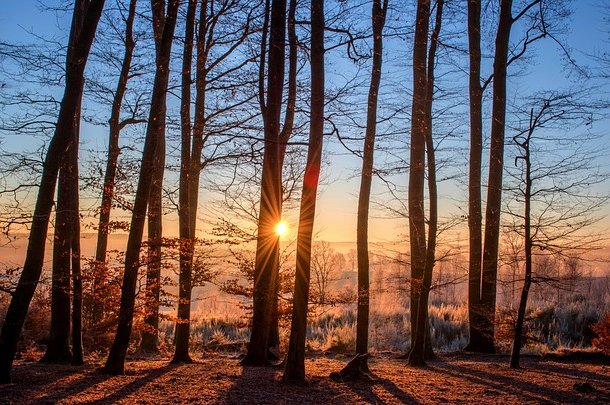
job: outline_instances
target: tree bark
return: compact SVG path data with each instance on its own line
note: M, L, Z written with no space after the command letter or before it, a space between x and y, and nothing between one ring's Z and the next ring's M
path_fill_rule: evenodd
M429 205L428 237L425 255L425 263L419 300L417 304L416 329L408 360L411 365L424 365L426 357L433 356L428 319L428 301L435 261L435 252L438 227L438 196L436 180L436 173L435 154L432 130L432 110L434 90L434 73L436 53L442 22L444 0L437 0L436 9L436 18L427 58L425 121L425 146L427 159L428 175Z
M323 140L324 116L324 0L311 0L311 109L308 153L302 193L297 241L295 285L293 303L291 330L283 380L292 382L297 381L303 381L305 377L305 344L311 263L311 251L316 202L321 162Z
M82 340L82 313L83 293L81 273L80 217L79 202L79 168L78 161L79 151L81 107L80 101L74 121L74 125L73 144L68 151L68 156L70 169L68 173L69 177L70 197L70 252L72 280L72 356L71 363L74 365L80 365L84 364Z
M280 133L280 161L279 165L282 174L288 142L293 132L294 122L294 118L296 107L296 94L298 59L298 39L296 33L296 24L295 20L296 12L296 0L290 0L288 11L288 30L287 34L288 38L289 50L288 61L289 63L286 107L284 119L284 124ZM278 307L279 301L280 288L279 263L275 283L275 294L273 298L273 313L268 344L269 348L279 350L280 341L279 332L279 311ZM268 353L268 355L274 355L274 353Z
M490 353L495 352L494 342L496 291L497 271L498 267L497 260L499 240L503 168L504 139L505 131L507 63L511 28L513 23L512 14L512 0L501 0L500 15L495 43L492 116L490 156L486 213L485 214L485 226L480 307L481 311L482 331L480 351Z
M103 319L105 310L101 298L104 294L104 287L107 281L107 265L106 261L110 218L115 187L115 181L118 159L120 154L119 139L121 128L120 116L123 99L127 89L135 43L133 37L133 26L135 18L137 0L131 0L129 8L125 31L125 47L120 75L114 95L109 125L108 157L105 171L98 227L95 262L95 272L93 278L93 291L94 301L92 318L93 324L97 324Z
M179 200L180 273L179 278L179 298L176 327L175 350L172 362L192 363L189 352L190 318L191 279L194 248L194 224L191 219L194 207L190 206L192 198L191 193L197 193L199 189L192 186L193 176L197 176L193 169L193 160L197 160L195 156L191 156L191 139L195 136L191 132L191 119L190 115L193 48L193 42L197 4L196 0L190 0L188 5L185 30L185 43L183 53L182 82L181 119L182 138L181 143L181 162ZM200 57L203 57L201 45L206 39L205 33L207 1L202 1L199 23L200 28L197 43L197 75L200 74L199 63ZM197 88L197 97L199 98L199 88Z
M482 160L482 94L483 90L481 84L481 51L480 47L481 39L480 29L481 23L481 0L468 0L468 31L470 68L469 75L470 117L469 195L468 225L469 229L469 264L468 301L469 323L469 342L465 350L472 351L478 351L481 345L481 339L480 320L482 315L480 311L482 240L481 170Z
M63 161L63 157L70 146L73 122L79 103L84 76L84 70L104 4L104 0L81 1L75 3L72 29L79 32L69 51L70 57L66 64L66 84L61 104L56 128L47 150L32 222L24 266L17 287L9 305L0 336L0 384L11 382L10 374L19 338L28 309L42 270L49 219L52 208L59 169ZM79 20L81 15L84 15L82 27L74 23Z
M282 200L279 137L279 123L283 89L286 22L286 0L272 0L270 35L270 45L268 61L267 103L264 115L265 126L264 131L265 145L261 184L261 200L260 204L255 269L252 328L247 354L243 361L244 364L260 366L268 364L267 352L273 309L273 294L279 266L279 238L273 230L281 218L281 205Z
M518 311L517 320L515 325L514 336L510 360L510 368L520 368L520 353L523 337L523 327L527 305L529 291L532 283L532 253L533 241L531 231L531 210L532 188L530 149L530 140L535 127L533 109L530 114L530 126L528 134L524 141L517 144L523 151L521 158L525 166L525 189L523 194L524 200L524 228L525 250L525 271L524 284L522 289Z
M381 76L383 45L383 30L388 5L388 1L374 0L372 8L373 48L373 56L371 78L368 96L367 116L363 154L363 162L359 195L357 217L357 246L358 268L358 297L356 343L356 355L363 355L368 353L369 294L369 265L368 242L368 225L371 187L373 171L375 141L376 135L378 98ZM366 369L367 356L362 356L360 361L364 363L358 367Z
M158 24L163 19L163 27L162 36L159 46L160 50L157 64L147 131L146 135L139 179L135 199L125 258L125 270L121 292L121 301L117 331L104 368L105 372L112 374L124 374L124 363L130 337L133 320L138 269L140 265L139 257L147 208L152 185L154 161L156 157L156 150L165 125L165 115L160 113L165 110L166 96L169 77L169 62L177 15L180 4L180 0L169 0L167 7L167 14L162 16L157 13L153 16L154 24ZM164 0L152 0L152 10L163 10Z
M428 123L427 116L427 50L430 0L418 0L413 52L413 93L411 127L411 136L408 196L409 226L411 265L411 331L412 353L417 339L417 334L419 307L424 291L424 277L426 262L426 244L424 206L424 181L425 147ZM413 357L410 352L408 361L410 365L424 364L423 353L415 353Z
M54 232L51 301L51 321L49 338L45 354L40 361L44 363L69 363L71 358L70 343L69 345L70 333L70 241L72 214L70 210L72 190L70 186L69 171L73 169L68 158L60 169L58 185L58 193ZM75 144L71 143L68 153L70 155Z

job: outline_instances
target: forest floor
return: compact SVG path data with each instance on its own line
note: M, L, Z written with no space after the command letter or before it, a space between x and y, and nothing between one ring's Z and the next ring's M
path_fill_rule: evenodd
M496 404L543 403L571 404L610 403L610 364L607 358L583 359L523 357L521 370L508 369L508 356L497 355L449 354L429 362L427 368L412 368L390 355L373 356L369 361L373 379L350 382L335 381L328 377L331 372L340 370L350 358L344 356L316 355L306 360L307 383L299 385L281 383L282 368L243 367L235 356L213 353L195 363L186 365L172 365L165 359L128 360L125 376L108 376L98 372L99 365L92 361L81 367L41 364L34 362L16 361L13 371L13 384L0 386L0 404L106 403L149 404L197 403L209 404L338 404L383 403L426 404L457 403Z

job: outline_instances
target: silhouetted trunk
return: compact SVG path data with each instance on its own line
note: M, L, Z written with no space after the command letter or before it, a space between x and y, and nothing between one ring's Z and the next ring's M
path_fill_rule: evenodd
M481 315L480 311L481 277L482 237L481 176L482 148L482 96L483 90L481 84L481 51L480 47L481 39L480 27L481 23L481 0L468 0L468 31L470 67L469 74L470 118L470 144L469 167L469 208L468 215L469 237L469 264L468 301L469 323L469 342L465 350L474 351L479 351L481 343Z
M495 50L493 74L493 96L490 156L488 183L487 202L485 217L485 227L480 307L482 315L481 340L480 351L490 353L495 352L494 343L496 291L497 272L498 266L497 260L499 240L503 168L504 137L505 131L507 62L511 27L513 22L511 13L512 5L512 0L501 0L500 14L495 44Z
M191 217L191 192L197 193L198 189L192 190L191 181L194 174L191 153L191 118L190 114L191 102L191 93L193 46L197 0L189 0L185 25L185 41L183 50L181 111L181 166L179 184L179 227L180 249L179 299L176 325L175 348L173 362L179 362L188 363L192 362L189 352L190 318L191 278L194 247L194 234L191 228L192 224ZM198 40L198 61L200 57L200 45L206 38L205 33L207 1L203 1L199 22L200 30ZM199 63L197 71L199 72Z
M357 247L358 269L358 297L356 343L356 352L358 356L368 353L369 299L369 264L368 241L368 225L371 187L373 171L375 140L376 136L378 95L379 91L381 76L383 45L383 40L382 36L388 4L388 0L383 0L383 7L381 0L374 0L372 8L373 48L373 56L370 87L368 95L367 114L363 155L363 162L359 195L357 221ZM362 356L358 371L362 368L366 369L367 356Z
M284 125L280 134L280 169L283 173L283 166L287 145L293 131L295 110L296 106L296 87L298 63L298 40L296 34L296 25L295 21L296 9L296 0L290 0L288 12L288 35L289 53L288 60L289 64L288 75L288 86ZM279 302L280 287L279 266L275 282L275 292L273 304L273 314L268 345L270 349L279 350L280 341L279 334L279 310L278 306ZM274 355L274 353L269 353L269 355Z
M153 16L154 24L162 23L163 28L161 40L159 44L160 50L156 65L156 71L147 130L142 158L140 173L133 210L130 229L125 257L125 270L121 292L121 301L117 331L104 368L105 372L112 374L123 374L125 358L129 342L133 320L137 279L140 262L139 258L146 214L153 178L154 161L157 155L157 147L160 137L164 136L165 115L160 113L165 111L166 96L169 77L169 63L178 9L180 0L169 0L167 7L167 15L163 12L165 3L161 0L152 0Z
M521 294L517 318L515 326L513 343L511 352L510 365L511 368L520 368L520 353L523 337L523 327L527 305L529 291L532 283L532 253L533 241L531 231L531 210L532 188L530 148L530 140L535 127L533 109L530 114L530 126L528 134L525 140L521 143L517 142L519 147L523 150L523 155L518 157L523 160L525 168L525 189L523 193L524 201L524 229L525 251L525 272L524 283Z
M56 210L53 254L51 300L51 317L50 334L45 353L40 362L49 363L69 363L71 359L71 354L69 342L70 336L70 270L71 248L70 240L72 215L71 208L71 195L72 191L68 172L72 169L70 160L66 159L59 173L57 206ZM68 153L70 156L75 144L71 143Z
M66 64L65 87L55 132L49 144L43 167L42 175L31 226L24 267L8 308L0 337L0 384L10 383L10 373L15 355L17 344L29 306L42 270L49 219L53 206L55 190L59 170L71 142L72 127L81 95L84 69L104 5L104 0L81 1L75 2L72 30L80 34L71 37L77 38L71 45L68 53L70 57ZM75 24L84 15L82 27Z
M69 175L70 197L70 250L72 281L72 356L71 363L74 365L81 365L84 363L82 342L82 310L83 294L81 272L80 222L79 199L79 167L78 163L79 149L81 108L79 103L79 107L75 115L74 124L74 138L72 147L68 150L69 168L68 177Z
M436 53L442 22L444 0L438 0L436 4L436 18L428 52L427 66L425 118L427 122L425 128L425 139L428 173L429 212L428 229L428 237L425 256L425 264L422 282L422 286L417 309L415 337L410 350L408 361L410 365L420 365L425 363L425 358L433 356L428 318L428 300L431 287L433 271L435 263L435 252L438 227L438 196L436 180L436 173L435 154L432 129L432 110L434 91L434 73Z
M411 339L412 343L408 361L412 365L424 364L423 352L414 353L417 340L418 317L420 302L425 291L423 283L426 264L426 244L424 206L424 180L425 148L428 122L427 115L427 49L430 0L418 0L413 51L413 92L411 126L411 135L408 196L409 229L411 262Z
M135 46L133 38L133 25L135 17L137 0L131 0L125 30L125 49L118 83L114 95L109 126L108 155L104 178L96 247L95 270L93 277L93 292L94 300L92 317L95 325L103 319L105 310L102 297L104 293L104 287L107 281L107 265L106 261L109 229L110 217L115 187L115 180L118 160L120 152L119 141L120 131L128 121L120 122L122 104L130 74L132 57Z
M311 0L311 98L310 129L307 161L303 183L297 242L295 285L290 336L283 380L288 381L303 381L305 377L305 345L310 277L312 239L322 152L324 120L324 0Z
M286 24L286 0L273 0L271 13L270 44L268 62L267 103L264 107L264 127L265 147L263 161L256 256L255 263L255 274L253 298L253 314L251 334L247 354L243 361L245 365L268 365L267 355L269 337L273 315L273 297L279 265L279 238L274 229L281 218L281 206L282 199L279 136L279 124L281 109L284 75L284 64Z

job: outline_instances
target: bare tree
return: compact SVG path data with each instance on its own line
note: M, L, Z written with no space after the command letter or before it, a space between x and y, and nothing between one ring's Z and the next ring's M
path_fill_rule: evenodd
M273 309L273 295L275 290L279 252L279 238L274 229L281 218L281 203L282 199L279 138L280 134L280 119L283 88L286 23L286 0L273 0L271 6L270 33L270 45L268 58L267 91L267 99L264 108L264 132L265 144L263 160L255 269L252 328L247 354L243 361L244 364L261 366L268 364L267 356Z
M523 238L525 265L523 284L518 310L510 364L511 368L518 368L523 336L523 329L530 287L534 283L548 281L543 274L536 275L533 270L534 248L538 248L542 254L551 254L568 257L568 263L573 263L575 270L578 262L572 258L599 247L600 236L587 229L600 219L595 213L607 204L610 196L601 194L592 194L590 186L608 178L595 167L596 154L583 150L583 144L591 139L570 135L563 139L561 135L551 134L550 131L565 131L571 125L589 123L595 103L590 99L583 103L579 102L573 94L553 94L534 101L541 106L537 110L531 109L528 127L512 138L521 152L515 158L515 163L522 171L512 177L519 182L513 192L517 201L523 203L523 214L518 214L510 204L507 210L515 220L511 228ZM561 150L562 143L570 145L565 150ZM549 150L551 144L554 151Z
M368 353L369 294L369 267L368 224L375 144L377 121L377 106L381 77L383 46L383 32L388 6L388 0L374 0L372 8L373 47L373 60L368 98L366 127L360 188L358 203L357 234L358 291L356 350L357 354L362 355ZM367 368L365 359L358 367Z
M311 264L311 250L317 195L321 164L324 127L324 56L325 52L324 43L325 20L324 13L324 0L311 0L311 97L310 132L307 161L303 184L297 241L295 285L293 300L293 307L290 336L283 380L292 382L305 380L305 345Z
M132 122L140 121L132 117L121 120L121 113L124 97L127 90L127 85L132 73L132 61L135 45L133 29L136 11L137 0L130 0L128 12L125 22L124 53L116 89L114 93L109 124L108 153L102 191L102 197L99 218L95 260L96 269L94 275L93 292L94 296L102 293L107 271L106 259L110 224L110 217L115 191L116 172L120 153L119 140L121 129ZM97 323L103 318L104 308L96 302L93 309L93 322Z
M166 13L164 0L152 0L153 22L157 27L162 26L162 37L159 45L160 51L157 60L157 67L146 136L137 191L132 214L132 218L125 257L125 270L121 292L121 301L117 331L108 357L103 371L112 374L123 374L125 358L129 342L132 327L135 304L136 286L144 224L152 185L154 162L159 138L164 136L166 95L169 77L169 62L180 0L172 0L168 1Z
M12 364L15 354L17 341L22 329L30 302L41 274L45 248L45 242L50 214L52 209L58 173L66 151L69 149L72 139L74 121L79 105L84 79L84 70L104 4L104 0L75 1L72 31L79 33L71 44L66 63L65 89L54 135L50 143L46 156L30 233L29 243L23 270L17 287L12 297L0 335L0 383L9 383Z

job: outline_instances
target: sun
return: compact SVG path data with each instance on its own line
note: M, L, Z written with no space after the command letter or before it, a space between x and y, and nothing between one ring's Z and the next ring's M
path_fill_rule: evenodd
M275 227L275 232L278 236L282 237L283 236L288 232L288 228L287 224L283 221L280 221Z

